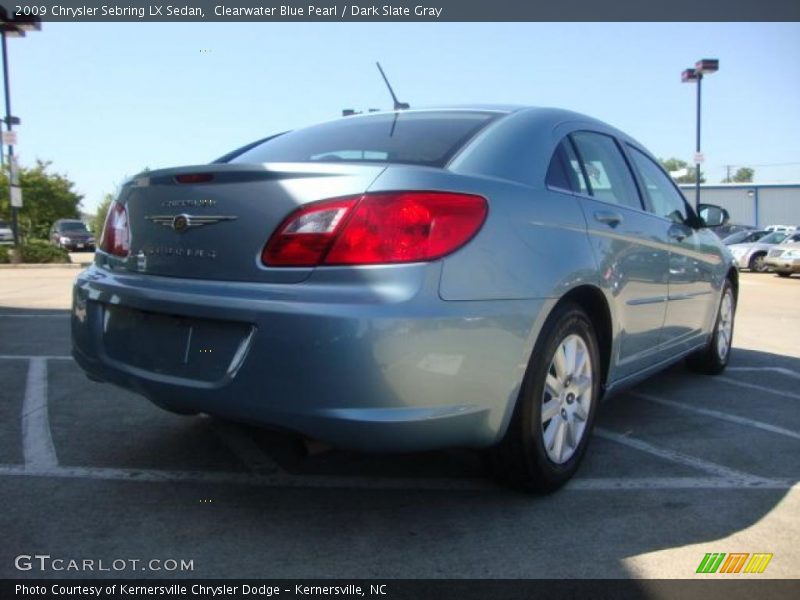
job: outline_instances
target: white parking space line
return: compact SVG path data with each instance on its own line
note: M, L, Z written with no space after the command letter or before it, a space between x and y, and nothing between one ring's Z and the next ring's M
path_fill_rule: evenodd
M594 432L597 436L620 444L625 445L672 462L700 470L714 476L736 481L747 482L752 484L766 482L766 479L692 456L668 449L654 446L642 440L608 430L604 428L596 427Z
M72 360L70 356L32 356L0 355L0 359L27 360L29 365L22 411L22 430L24 465L0 465L0 475L147 482L180 482L204 484L229 484L297 488L329 488L391 490L495 490L499 487L488 479L382 477L301 475L286 474L258 445L248 434L232 424L215 422L212 429L252 472L248 473L59 466L50 428L47 403L48 387L47 360ZM568 490L593 490L598 491L668 489L800 489L800 484L784 479L764 478L665 448L658 447L639 439L597 427L594 432L600 437L676 463L703 471L711 477L576 478L567 485ZM656 403L800 439L800 433L768 424L637 392L631 395ZM799 398L797 395L723 377L724 381L775 394Z
M632 392L628 395L665 406L714 418L749 427L755 428L800 440L800 432L794 431L762 422L725 413L718 411L703 408L638 392Z
M739 381L739 380L723 376L718 376L714 379L727 383L741 387L747 388L774 395L800 400L800 394L782 390L780 390L747 382Z
M0 465L0 476L45 477L73 479L121 481L151 483L180 483L238 485L261 487L395 490L434 491L496 491L505 489L487 479L419 478L379 478L344 476L318 476L290 475L283 473L273 475L221 472L173 471L166 470L72 467L27 468L21 465ZM761 479L745 480L738 478L700 477L679 477L675 478L575 478L567 484L565 490L586 491L693 489L770 489L789 490L800 489L800 485L784 479Z
M800 379L800 372L795 371L787 368L779 367L727 367L727 371L744 372L773 372L788 376L793 378Z
M42 468L55 467L58 463L50 429L47 402L48 389L47 372L47 361L42 358L35 358L30 360L22 409L22 431L23 453L26 467Z
M0 355L0 360L27 360L25 361L41 359L48 360L73 360L72 356L64 355Z
M213 423L212 430L235 455L254 473L274 473L281 470L277 463L259 447L257 443L239 426L215 419Z
M780 489L785 490L800 489L800 483L793 483L789 480L779 479L760 479L756 481L743 481L739 479L733 479L714 477L679 477L671 478L667 477L637 478L584 478L576 477L566 485L566 489L597 491L630 490L669 490L692 489Z

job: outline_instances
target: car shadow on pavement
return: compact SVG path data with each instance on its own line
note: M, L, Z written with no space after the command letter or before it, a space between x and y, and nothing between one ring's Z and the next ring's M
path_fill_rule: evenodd
M63 477L0 476L5 508L2 525L7 539L0 554L0 576L21 576L9 566L21 548L42 548L53 556L194 558L195 571L170 575L192 577L398 577L553 578L645 576L692 577L705 551L775 552L771 576L790 573L782 559L797 536L797 501L789 492L800 470L788 457L797 456L798 439L713 415L719 413L799 432L800 416L795 409L800 359L735 348L729 370L721 379L696 375L677 365L604 404L598 418L599 429L619 438L595 435L574 484L546 497L530 496L491 484L478 451L452 450L402 455L370 455L303 442L291 434L200 417L177 417L163 412L134 394L87 380L71 360L48 361L50 423ZM16 354L68 354L69 324L66 311L35 311L43 316L32 329L15 323L29 318L0 319L0 329L30 338L30 346L13 341ZM137 480L137 474L165 471L164 479ZM736 479L736 473L781 485L764 485ZM236 477L215 483L211 476L225 471ZM74 577L86 574L61 572L36 576ZM110 576L158 576L131 571ZM746 532L755 526L759 535L748 539ZM618 440L642 442L637 449Z

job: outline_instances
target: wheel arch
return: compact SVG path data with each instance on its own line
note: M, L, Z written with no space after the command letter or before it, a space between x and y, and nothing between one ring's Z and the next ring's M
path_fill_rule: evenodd
M769 254L766 250L756 250L751 253L748 258L747 262L748 268L752 269L756 259L759 257L765 257Z
M739 274L738 270L734 267L730 267L726 275L726 279L730 281L733 291L734 296L734 300L738 302L739 288Z
M588 315L596 333L602 373L601 384L605 386L610 371L613 342L613 323L611 311L605 295L600 288L586 284L572 289L563 296L556 304L555 308L565 303L574 303L581 307Z

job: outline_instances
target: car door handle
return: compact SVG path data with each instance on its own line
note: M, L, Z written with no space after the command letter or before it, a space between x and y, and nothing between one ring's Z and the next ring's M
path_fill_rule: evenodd
M613 228L617 226L623 222L623 216L619 213L611 211L598 211L594 213L595 221L606 224Z

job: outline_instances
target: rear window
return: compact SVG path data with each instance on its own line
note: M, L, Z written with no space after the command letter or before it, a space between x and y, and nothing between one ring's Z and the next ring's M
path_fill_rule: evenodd
M373 115L361 117L351 117L290 132L270 139L232 158L231 163L292 162L339 162L398 163L442 167L479 131L499 115L495 113L477 112L431 111Z

